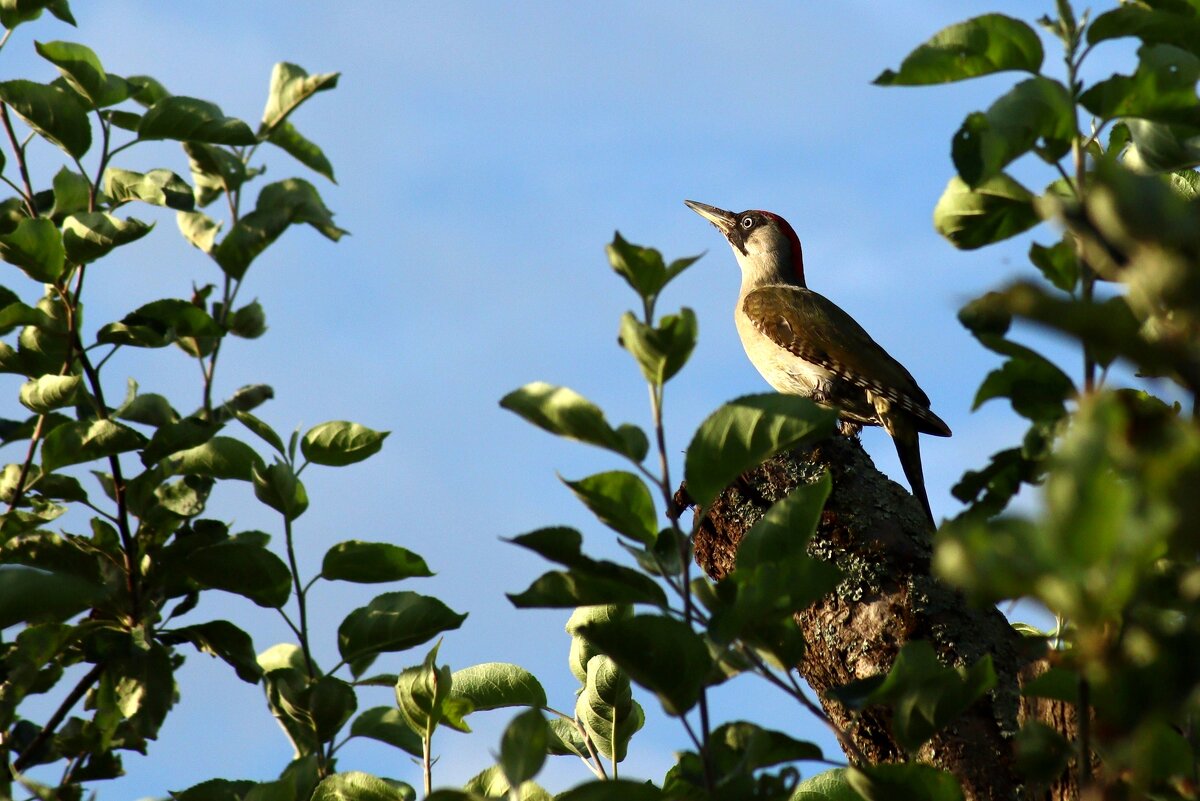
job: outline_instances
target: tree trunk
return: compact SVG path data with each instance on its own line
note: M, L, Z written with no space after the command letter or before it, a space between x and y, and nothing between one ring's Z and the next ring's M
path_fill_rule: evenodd
M1077 788L1066 774L1050 788L1026 787L1017 771L1013 737L1027 716L1035 716L1071 738L1074 719L1058 705L1024 702L1020 694L1022 671L1035 675L1038 655L995 608L978 608L929 573L933 539L920 506L911 495L876 469L856 438L837 436L813 448L780 455L744 474L714 502L700 526L695 543L696 560L712 578L719 579L732 570L741 536L770 506L800 484L813 481L828 469L834 485L817 531L809 545L810 555L837 563L845 578L834 592L796 615L807 645L806 657L797 669L819 697L846 750L846 737L871 764L902 761L908 757L892 737L890 711L878 705L856 713L824 695L827 691L856 680L888 672L901 646L912 640L928 640L944 665L969 666L990 653L998 678L997 687L974 704L961 718L939 732L915 755L918 760L949 771L960 780L967 801L1024 798L1063 799L1077 797ZM685 487L676 498L688 506Z

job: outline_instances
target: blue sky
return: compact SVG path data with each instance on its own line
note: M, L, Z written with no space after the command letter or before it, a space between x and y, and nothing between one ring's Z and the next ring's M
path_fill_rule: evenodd
M559 709L574 705L563 612L515 612L502 593L523 590L545 565L500 539L560 522L582 528L591 553L620 559L614 536L590 519L559 481L621 466L605 454L537 432L496 406L501 395L533 379L568 385L599 403L613 420L648 423L646 393L634 363L615 343L618 317L635 299L607 265L603 249L615 230L672 258L708 252L659 302L664 314L686 304L698 313L701 335L692 363L667 389L668 434L677 476L691 430L723 400L768 389L741 353L731 318L739 271L720 235L682 204L687 197L731 209L765 208L789 218L804 243L808 283L846 309L912 372L956 435L923 441L926 481L936 515L957 511L949 490L961 474L1018 438L1024 426L1000 403L970 411L975 388L996 362L957 324L957 307L991 286L1027 272L1028 237L975 253L956 252L932 230L930 213L950 174L949 139L968 112L985 108L1015 81L1011 74L926 90L874 88L869 81L942 26L995 9L1029 20L1053 10L1050 2L640 3L288 3L281 0L196 4L115 1L74 4L79 30L48 19L20 28L0 54L1 76L49 80L54 69L33 54L32 40L66 39L91 45L112 73L153 73L174 93L203 97L253 124L260 117L272 64L287 59L313 72L342 71L339 88L315 97L293 120L331 158L338 185L308 173L282 153L265 151L271 181L296 174L312 179L351 236L334 245L308 229L292 231L253 265L241 294L264 305L270 330L259 342L235 342L222 356L217 384L226 394L244 383L267 382L277 395L260 415L280 430L345 418L392 432L381 455L356 468L305 471L312 507L297 524L303 573L312 575L329 545L351 538L397 542L424 555L438 576L409 585L471 615L461 630L447 635L439 655L455 669L486 661L517 662L538 674ZM209 777L272 779L291 755L257 688L241 683L224 664L192 654L179 674L181 699L148 758L126 757L127 777L101 787L101 798L159 796ZM135 215L160 221L155 233L99 266L90 281L89 323L98 326L149 300L188 293L192 284L218 280L217 268L177 236L172 216L138 208ZM750 718L819 742L837 758L834 742L812 718L749 680L715 690L716 719ZM131 376L185 409L200 401L195 366L173 351L118 355L107 368L112 394ZM475 735L439 734L436 780L454 785L489 765L508 712L479 714ZM644 693L650 724L634 741L625 774L659 779L687 738ZM343 615L372 598L371 587L323 586L313 592L318 661L335 662L335 630ZM204 600L192 620L231 617L251 631L259 651L289 636L277 618L241 598ZM365 742L344 748L340 766L418 782L420 773L401 753ZM207 514L279 534L279 524L239 485L214 498ZM188 169L179 149L166 145L129 150L117 167ZM862 440L880 468L904 483L887 435L870 430ZM588 778L582 766L560 758L543 776L553 790ZM55 153L34 147L34 170L44 184L57 166ZM1037 190L1053 178L1043 165L1021 163L1017 171ZM379 660L379 669L398 670L423 658L422 649ZM1057 235L1043 227L1033 237L1048 245ZM17 381L4 377L14 411ZM390 702L385 690L360 707Z

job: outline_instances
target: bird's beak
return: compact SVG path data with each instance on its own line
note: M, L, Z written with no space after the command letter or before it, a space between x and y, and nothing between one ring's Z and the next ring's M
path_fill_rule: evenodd
M712 206L689 200L685 200L685 204L716 227L727 237L736 228L736 217L734 213Z

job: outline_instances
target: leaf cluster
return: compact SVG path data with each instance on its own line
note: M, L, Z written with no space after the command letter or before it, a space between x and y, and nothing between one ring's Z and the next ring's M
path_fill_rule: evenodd
M883 85L934 85L1009 70L1026 75L986 110L970 113L951 141L955 171L934 211L934 225L954 246L967 249L989 245L1048 223L1060 230L1058 242L1029 246L1030 276L991 292L964 307L959 320L1004 362L982 380L974 405L1003 397L1030 426L1020 442L993 455L988 465L966 473L953 492L968 508L942 530L934 559L939 572L981 602L1032 597L1053 612L1058 622L1054 632L1024 631L1050 649L1053 668L1024 692L1073 704L1084 723L1074 743L1041 723L1029 723L1017 738L1017 761L1031 781L1047 784L1060 778L1073 751L1081 785L1102 783L1105 793L1178 797L1197 759L1196 745L1177 733L1195 713L1196 675L1192 667L1200 617L1188 579L1195 570L1191 545L1198 523L1192 489L1200 472L1200 350L1200 257L1199 142L1200 12L1192 3L1128 2L1090 18L1058 0L1055 15L1037 22L1063 48L1064 79L1046 75L1042 48L1035 28L1010 16L984 15L945 29L876 80ZM1078 373L1013 340L1014 323L1028 323L1056 333L1077 347L1083 367ZM1136 61L1130 70L1086 85L1079 76L1092 50L1119 38L1137 41ZM1041 193L1020 184L1007 170L1030 153L1054 171ZM1036 512L1013 513L1009 503L1028 484L1039 488ZM1079 758L1084 748L1094 748L1105 766L1098 776L1090 776L1091 755ZM1110 376L1123 367L1134 375L1125 386Z

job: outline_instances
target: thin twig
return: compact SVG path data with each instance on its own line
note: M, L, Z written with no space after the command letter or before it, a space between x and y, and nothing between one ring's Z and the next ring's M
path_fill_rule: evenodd
M63 701L37 734L14 761L12 766L15 771L22 772L34 761L42 747L62 722L70 711L100 677L104 670L104 663L96 663L80 680Z
M24 147L17 142L8 111L8 104L0 101L0 119L7 134L14 153L24 186L24 200L30 217L36 218L38 214L34 192L29 175L25 156Z

